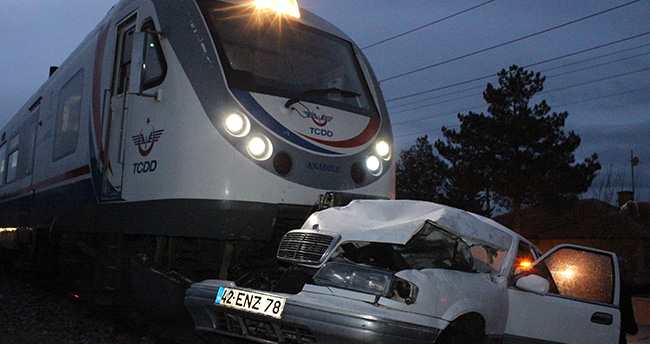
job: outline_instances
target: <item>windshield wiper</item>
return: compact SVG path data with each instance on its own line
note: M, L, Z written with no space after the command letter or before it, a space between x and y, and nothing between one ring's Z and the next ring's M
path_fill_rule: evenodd
M345 90L337 88L328 88L326 89L314 89L306 91L302 93L298 96L290 99L285 103L285 107L288 108L293 105L303 100L307 100L309 97L321 95L326 95L334 93L346 98L354 98L362 96L358 93L353 91Z

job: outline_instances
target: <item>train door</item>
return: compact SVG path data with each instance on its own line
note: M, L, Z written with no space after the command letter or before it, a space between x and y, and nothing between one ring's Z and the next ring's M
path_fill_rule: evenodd
M133 61L133 47L136 31L136 14L118 24L116 32L117 33L116 56L113 68L113 81L110 102L110 111L104 122L104 131L103 136L106 161L103 172L102 200L116 200L121 198L123 181L125 137L128 112L128 99Z

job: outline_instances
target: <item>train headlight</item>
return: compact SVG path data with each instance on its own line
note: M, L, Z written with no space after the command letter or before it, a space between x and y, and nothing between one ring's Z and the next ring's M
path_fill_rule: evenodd
M251 126L248 118L244 115L236 113L232 113L226 117L225 124L225 128L227 132L231 135L235 137L243 137L249 134Z
M254 0L254 5L256 9L261 10L270 10L282 15L288 15L297 18L301 18L300 9L297 0Z
M272 156L273 152L273 146L271 142L267 137L263 136L255 136L248 142L247 149L248 153L256 160L261 161L268 160Z
M379 157L385 160L390 160L391 156L391 146L385 141L380 141L376 143L375 147L375 151Z
M366 160L366 168L374 175L379 175L381 172L382 168L382 164L380 160L377 156L371 155Z

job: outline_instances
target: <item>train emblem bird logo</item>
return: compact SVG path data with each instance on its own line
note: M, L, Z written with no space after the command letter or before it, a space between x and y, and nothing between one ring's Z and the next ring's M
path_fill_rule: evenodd
M146 137L141 129L139 134L132 137L134 143L138 148L139 153L143 157L147 157L152 151L155 145L161 138L165 130L156 130L152 127L149 133Z
M303 104L301 102L300 106L301 104L304 108L303 112L293 107L293 110L297 112L302 119L310 119L319 127L325 127L329 123L335 119L331 116L329 116L324 114L320 115L316 113Z

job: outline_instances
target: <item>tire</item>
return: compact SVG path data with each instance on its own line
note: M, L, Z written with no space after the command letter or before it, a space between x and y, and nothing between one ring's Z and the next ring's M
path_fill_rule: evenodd
M487 337L485 334L482 318L473 318L460 319L451 324L445 329L436 342L436 344L487 344Z

